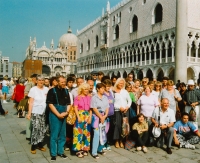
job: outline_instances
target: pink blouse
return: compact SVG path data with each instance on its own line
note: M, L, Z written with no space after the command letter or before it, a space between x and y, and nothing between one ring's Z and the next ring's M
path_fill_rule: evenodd
M80 110L84 110L88 111L90 108L91 96L84 96L86 97L80 96L76 96L74 100L74 106L77 106L77 109Z

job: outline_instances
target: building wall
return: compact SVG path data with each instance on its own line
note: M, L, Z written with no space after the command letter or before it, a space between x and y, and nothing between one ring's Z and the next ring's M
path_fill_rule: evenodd
M30 77L32 74L42 74L42 61L40 60L25 60L23 63L22 76L26 78Z

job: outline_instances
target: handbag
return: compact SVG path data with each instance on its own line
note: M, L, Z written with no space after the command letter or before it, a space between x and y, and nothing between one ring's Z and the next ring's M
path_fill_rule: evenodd
M103 145L107 142L106 128L106 124L104 121L103 125L101 122L99 125L100 139L100 144Z
M125 142L125 148L126 150L130 150L135 146L136 142L130 138L127 138Z
M73 106L71 106L69 112L69 113L66 119L66 123L70 125L74 125L76 120L76 114Z
M122 131L121 135L123 138L129 135L130 129L129 122L128 121L128 117L124 114L123 113L122 126Z
M193 107L192 107L190 111L189 112L189 121L191 121L195 122L196 120L196 112Z
M16 92L16 88L15 86L14 91L12 95L11 100L15 100Z
M17 108L18 110L19 112L19 110L28 111L28 98L25 98L21 100L20 101Z

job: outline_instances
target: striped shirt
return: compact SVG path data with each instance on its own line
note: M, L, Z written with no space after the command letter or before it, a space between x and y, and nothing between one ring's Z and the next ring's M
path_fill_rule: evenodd
M183 99L187 104L188 105L190 106L192 103L197 102L198 102L198 106L200 103L200 92L198 90L194 89L192 90L186 90L188 91L184 94Z

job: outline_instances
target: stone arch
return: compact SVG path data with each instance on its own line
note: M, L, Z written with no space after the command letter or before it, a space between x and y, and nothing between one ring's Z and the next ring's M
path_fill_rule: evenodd
M157 72L157 79L158 81L162 81L162 80L164 76L164 72L162 68L159 68Z
M50 76L51 74L51 70L49 66L45 65L43 65L42 68L42 72L43 76Z
M61 75L61 73L63 70L64 69L60 66L56 66L54 69L55 74L58 73L60 73Z
M149 68L147 72L146 73L146 77L149 78L149 81L153 81L153 73L151 69Z
M187 70L187 80L192 79L194 80L195 78L195 71L192 67L188 67Z
M117 75L118 76L116 77L121 78L121 74L118 70Z
M126 71L124 71L123 76L124 79L126 79L128 75Z
M175 80L175 69L173 68L172 67L169 71L169 76L168 74L169 79L174 81L175 83L174 78Z
M142 80L144 77L143 72L144 71L140 70L139 71L137 74L137 79L138 79Z

